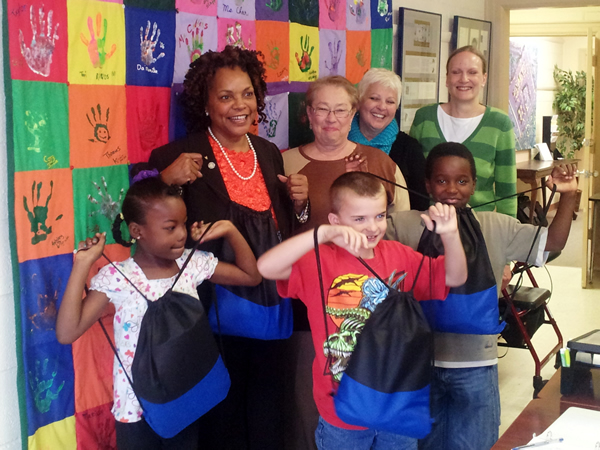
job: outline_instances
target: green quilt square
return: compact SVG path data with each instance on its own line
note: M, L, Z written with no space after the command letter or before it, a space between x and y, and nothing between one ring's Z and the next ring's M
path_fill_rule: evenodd
M371 67L378 68L384 68L389 70L393 70L393 46L392 48L393 40L393 31L391 27L387 29L373 29L371 32Z
M12 80L13 106L15 171L27 171L64 168L69 168L68 93L67 85L61 83Z
M129 187L128 165L118 165L105 167L78 169L73 169L73 187L75 238L76 244L85 239L92 236L97 232L107 232L106 244L115 244L112 234L112 226L115 218L121 211L121 207L124 196Z

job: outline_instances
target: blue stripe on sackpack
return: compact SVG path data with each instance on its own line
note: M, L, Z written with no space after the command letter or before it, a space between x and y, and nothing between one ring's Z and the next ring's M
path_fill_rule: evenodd
M195 421L227 397L231 383L228 372L220 356L211 370L198 384L181 396L174 400L163 404L152 403L146 400L139 398L143 411L144 418L155 432L163 438L171 438ZM183 366L180 370L186 370Z
M500 333L506 325L499 320L498 297L495 285L483 291L471 294L457 294L450 292L445 301L433 300L419 302L430 324L435 331L463 334L476 334L483 335Z
M430 416L430 385L416 391L398 392L390 394L377 391L363 385L351 378L348 374L344 374L334 400L336 412L340 419L349 424L385 431L418 439L423 438L431 431L431 425L433 421Z
M223 335L246 337L265 340L286 339L291 336L293 329L293 316L291 298L282 298L280 304L268 307L262 306L238 296L221 286L217 285L215 287L218 299L218 308L220 323L220 330ZM214 305L210 308L208 316L210 325L215 333L219 332L217 324L215 309Z

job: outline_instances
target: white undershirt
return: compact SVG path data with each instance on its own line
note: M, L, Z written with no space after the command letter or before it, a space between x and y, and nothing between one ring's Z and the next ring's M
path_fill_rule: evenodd
M438 122L444 137L447 142L454 142L463 143L475 130L483 118L483 114L474 117L466 118L459 118L453 117L446 113L440 105L438 107L437 114Z

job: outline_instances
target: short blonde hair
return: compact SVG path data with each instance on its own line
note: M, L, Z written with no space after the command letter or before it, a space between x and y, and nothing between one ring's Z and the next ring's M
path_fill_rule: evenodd
M355 86L348 80L345 77L338 75L328 76L320 78L311 83L306 93L305 102L307 106L312 106L317 91L328 86L339 87L343 88L347 93L349 97L352 109L356 109L358 105L358 92Z
M464 46L455 50L449 55L446 66L446 74L448 74L450 62L455 55L465 52L469 52L475 55L481 60L482 64L482 73L484 76L487 72L487 65L486 60L483 54L474 46L468 45L469 46Z
M402 92L402 85L400 76L394 72L383 68L372 68L367 71L358 85L359 102L362 102L366 93L371 85L375 84L379 84L386 88L395 90L397 98L397 104L399 108Z
M367 172L346 172L338 177L332 184L329 191L331 212L338 214L342 206L344 192L350 191L360 197L365 197L375 199L381 195L386 196L386 191L382 182L373 175Z

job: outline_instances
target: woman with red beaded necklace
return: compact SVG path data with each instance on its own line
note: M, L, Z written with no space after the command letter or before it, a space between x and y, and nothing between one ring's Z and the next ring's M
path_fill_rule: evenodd
M192 63L186 76L182 98L188 133L186 138L154 150L148 162L158 169L164 182L182 186L190 223L197 221L210 222L226 218L234 223L248 242L257 257L292 233L293 228L308 218L308 187L306 177L294 173L285 178L281 154L274 144L249 133L255 119L264 120L266 86L263 67L257 52L228 46L221 52L208 52ZM286 339L291 334L292 316L290 299L279 299L273 282L265 280L256 288L248 289L218 286L211 292L201 292L202 300L218 298L225 360L233 383L227 399L201 419L202 433L200 439L202 448L239 449L283 449L283 366L286 350ZM279 321L268 329L242 317L231 327L223 323L223 315L227 314L226 298L255 298L259 296L269 306L279 304ZM228 260L232 255L225 243L222 247L209 249L220 259ZM233 301L233 314L240 303Z

